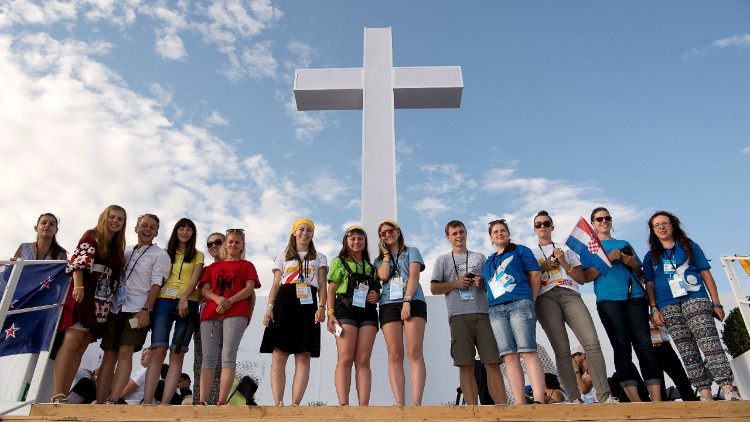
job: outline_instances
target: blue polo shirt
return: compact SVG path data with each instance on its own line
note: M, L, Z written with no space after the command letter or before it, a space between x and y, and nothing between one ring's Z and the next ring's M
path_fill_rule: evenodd
M695 262L688 262L688 254L679 242L676 242L674 247L664 251L659 259L654 259L650 250L646 255L643 262L644 282L653 282L656 303L658 308L673 304L677 304L689 299L709 297L705 284L699 272L711 268L701 248L690 239L689 244L694 254ZM669 286L670 275L664 272L664 260L673 264L677 271L683 277L686 295L675 298Z
M532 292L528 275L529 271L541 271L539 264L530 249L521 245L516 245L511 243L505 249L502 254L493 253L486 261L482 272L482 276L486 283L489 283L495 275L502 271L501 265L507 259L512 257L504 269L505 273L512 278L504 293L498 297L493 297L492 290L488 287L486 291L487 298L490 306L521 299L532 299Z

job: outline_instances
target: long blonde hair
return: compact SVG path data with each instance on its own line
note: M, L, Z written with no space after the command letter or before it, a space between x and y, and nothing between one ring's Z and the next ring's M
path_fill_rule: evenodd
M125 228L127 224L127 214L125 209L118 205L112 205L108 206L99 216L96 227L93 229L98 246L98 255L101 257L109 257L113 254L117 254L120 260L124 261L124 252L126 245L125 232ZM116 233L112 233L109 229L108 220L108 216L111 211L119 211L123 213L125 217L123 224L123 228ZM114 250L110 250L110 247L114 247Z

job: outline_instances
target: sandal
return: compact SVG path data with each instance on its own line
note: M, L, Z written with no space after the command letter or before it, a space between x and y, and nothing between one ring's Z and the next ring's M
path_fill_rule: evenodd
M53 396L52 396L50 401L51 403L60 404L68 404L69 402L68 398L64 393L60 393Z

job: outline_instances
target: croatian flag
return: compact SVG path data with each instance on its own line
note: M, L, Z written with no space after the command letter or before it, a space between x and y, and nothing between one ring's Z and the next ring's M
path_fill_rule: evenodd
M32 311L7 316L0 332L0 356L27 353L36 353L49 350L55 335L55 329L62 307ZM65 263L57 264L44 264L24 266L9 310L25 309L48 305L59 304L63 302L71 279L65 272Z
M584 268L594 267L598 270L600 274L606 274L612 266L599 239L592 228L582 216L565 243L569 248L580 256L581 262Z

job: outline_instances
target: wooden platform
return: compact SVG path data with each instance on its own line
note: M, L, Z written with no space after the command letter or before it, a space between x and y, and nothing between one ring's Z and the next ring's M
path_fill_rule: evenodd
M304 406L298 407L183 406L129 405L75 405L41 404L33 405L29 416L3 417L4 421L202 421L306 421L407 421L576 421L691 420L709 420L750 421L750 401L718 402L696 402L631 403L615 404L496 406L452 406L390 407L381 406L363 407Z

